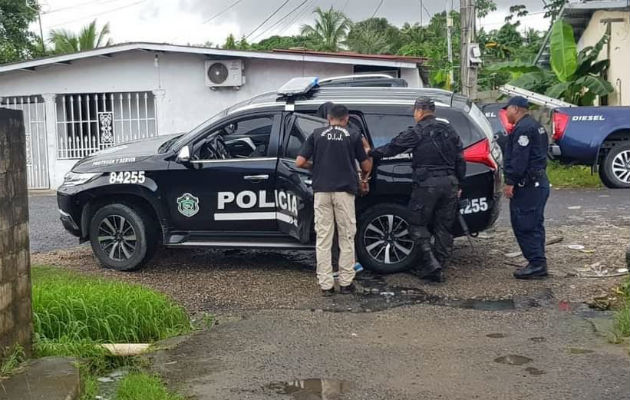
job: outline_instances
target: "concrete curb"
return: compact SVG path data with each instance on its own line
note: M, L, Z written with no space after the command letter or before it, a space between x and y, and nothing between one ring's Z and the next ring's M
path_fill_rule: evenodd
M81 385L79 372L75 359L71 358L47 357L30 361L24 370L0 382L0 400L78 400L81 392Z

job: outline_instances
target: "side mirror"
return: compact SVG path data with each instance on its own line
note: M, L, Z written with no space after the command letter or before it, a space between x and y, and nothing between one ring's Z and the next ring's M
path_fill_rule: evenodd
M185 163L190 161L190 150L189 146L183 146L179 151L177 157L177 162L184 163Z

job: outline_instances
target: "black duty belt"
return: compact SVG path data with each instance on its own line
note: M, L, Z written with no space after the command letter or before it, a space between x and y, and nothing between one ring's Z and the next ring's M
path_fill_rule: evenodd
M426 172L426 176L427 178L436 177L442 177L454 175L454 173L450 171L446 170L435 170L433 171L428 171Z

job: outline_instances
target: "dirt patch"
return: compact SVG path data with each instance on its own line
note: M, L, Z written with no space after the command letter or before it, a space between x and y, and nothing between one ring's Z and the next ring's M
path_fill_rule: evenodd
M85 247L31 255L33 264L48 264L67 268L85 273L141 284L167 293L193 313L204 311L216 313L258 309L325 309L332 304L341 309L347 306L352 311L351 296L335 296L329 299L321 298L314 273L314 252L227 250L160 250L148 267L140 271L125 273L101 268L94 258L89 247ZM420 291L429 298L437 298L456 303L462 300L503 300L536 295L546 290L553 297L552 304L590 302L594 298L607 297L623 277L581 278L578 271L599 262L599 268L614 270L625 267L624 254L629 239L628 228L607 224L578 226L548 228L547 237L563 237L563 242L548 246L550 276L547 280L530 282L515 280L512 276L515 267L505 263L525 265L525 260L520 257L508 258L506 254L519 251L509 227L487 232L473 240L475 249L471 250L466 240L457 239L451 264L447 271L447 282L443 284L430 284L404 273L379 277L385 291L390 287ZM575 250L567 246L580 243L585 249Z

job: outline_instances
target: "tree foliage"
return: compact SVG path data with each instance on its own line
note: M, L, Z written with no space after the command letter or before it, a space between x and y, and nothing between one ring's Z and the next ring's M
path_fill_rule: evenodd
M603 76L609 65L609 60L598 60L599 55L608 41L610 36L605 35L593 46L585 47L578 54L572 28L561 19L556 21L552 27L550 46L552 72L530 64L526 70L523 65L517 65L513 63L506 63L502 65L496 65L492 68L498 72L509 72L513 78L510 83L519 87L548 95L578 105L592 105L597 97L608 95L614 91L613 87Z
M237 48L237 46L236 41L234 36L231 32L227 37L225 43L221 46L223 50L224 49L233 50Z
M331 6L326 12L319 7L315 9L316 18L313 25L304 24L301 28L301 35L306 36L308 40L309 47L320 51L339 51L343 42L346 38L348 32L352 24L350 20L340 11L335 9Z
M349 50L366 54L393 54L397 52L401 46L401 34L399 29L388 22L386 18L370 18L353 24L348 33L345 43Z
M33 33L29 31L29 24L37 19L37 2L33 0L0 0L0 63L12 62L27 59L41 54L41 44L38 45L39 39Z
M50 35L50 41L53 46L52 52L55 54L62 54L82 51L94 49L100 47L112 45L112 40L108 38L110 32L108 22L98 30L96 20L93 20L91 23L85 26L77 33L72 32L64 29L56 30L51 30Z

